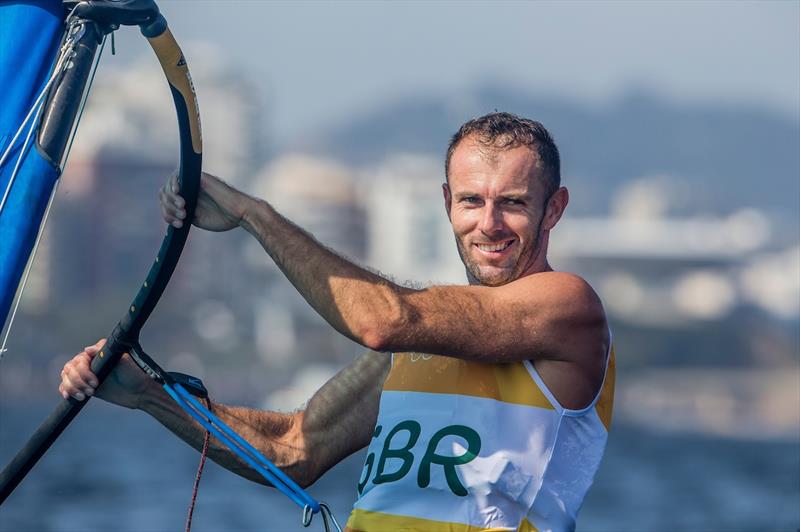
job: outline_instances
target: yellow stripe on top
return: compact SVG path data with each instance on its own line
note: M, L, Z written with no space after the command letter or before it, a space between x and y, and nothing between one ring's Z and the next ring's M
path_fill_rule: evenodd
M599 418L605 427L606 431L610 430L612 416L615 385L615 356L614 347L612 346L610 352L604 382L597 402L595 407Z
M415 353L401 353L394 355L392 368L384 384L384 391L402 391L465 395L493 399L504 402L549 409L554 407L544 395L521 362L501 364L488 364L466 361L450 357Z
M438 521L406 516L402 516L369 511L358 509L354 509L346 525L345 532L469 532L512 532L514 529L504 528L483 528L465 524Z

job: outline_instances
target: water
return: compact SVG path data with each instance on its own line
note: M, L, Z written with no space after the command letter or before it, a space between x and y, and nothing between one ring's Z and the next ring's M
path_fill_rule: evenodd
M800 447L797 442L750 442L685 435L666 435L618 424L613 430L606 458L578 522L581 531L751 531L782 530L796 532L800 526ZM154 532L182 530L199 455L145 415L92 401L0 509L0 532ZM199 492L192 530L197 532L302 531L299 509L278 492L246 481L208 461ZM329 502L343 525L355 496L355 486L364 457L358 453L335 468L309 490L315 497ZM5 464L49 411L49 404L38 408L0 405L0 463ZM309 530L322 530L318 519Z

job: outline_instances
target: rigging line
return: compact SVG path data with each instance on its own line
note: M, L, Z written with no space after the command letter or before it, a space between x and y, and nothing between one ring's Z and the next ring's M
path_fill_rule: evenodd
M322 518L325 532L331 531L342 532L342 529L331 509L326 503L316 501L302 488L232 429L212 413L210 408L206 408L180 384L176 382L173 387L165 383L164 388L182 408L208 431L223 442L236 454L247 462L277 489L289 497L297 504L303 508L302 524L306 527L310 525L314 513L319 512ZM265 471L254 464L253 459L257 460L271 471Z
M75 29L83 24L77 19L69 19L68 37L62 46L51 76L45 85L17 130L14 136L0 158L0 167L1 169L13 150L17 140L31 118L35 116L31 123L25 142L21 148L14 170L11 175L0 204L0 212L2 212L19 169L22 158L27 149L31 134L41 113L43 101L56 79L67 69L72 67L68 61L75 55L74 46L81 34Z
M33 104L27 115L20 125L17 131L9 144L0 159L0 168L4 164L23 129L36 110L42 99L47 93L50 87L61 72L68 52L72 52L76 41L74 35L73 28L77 25L75 19L65 21L70 23L68 30L67 29L68 36L61 48L53 69L53 73Z
M210 442L211 431L206 431L202 448L200 462L198 466L187 516L185 524L185 532L190 532L192 523L193 516L201 478L207 458ZM207 408L211 411L212 405L211 400L207 397L205 399Z
M182 397L191 404L194 409L200 412L208 419L224 431L227 435L235 440L238 447L243 448L256 457L267 467L274 476L278 477L283 484L301 499L303 499L303 504L297 503L300 505L306 504L312 507L315 513L319 510L319 505L309 494L287 475L264 456L248 442L221 420L201 404L179 384L176 384L176 388Z
M24 275L16 295L12 312L8 321L0 348L0 363L7 350L7 344L13 323L35 259L61 180L57 179L50 196L37 236L34 246L25 269ZM41 104L38 103L47 92L58 75L71 66L65 66L65 61L71 60L74 44L80 36L73 29L81 23L77 19L71 18L68 31L70 34L69 41L63 46L53 74L34 105L40 105L30 129L34 128L41 113ZM67 150L59 163L62 173L76 136L78 126L85 108L90 90L96 74L106 41L106 36L104 36L100 49L95 60L90 78L80 104L77 119L71 131ZM17 174L19 163L27 148L30 137L30 130L19 156L16 167L10 178L3 200L0 204L0 213L5 203L13 181ZM11 149L18 135L30 116L30 111L7 150Z
M234 431L204 407L188 392L178 383L171 385L165 382L162 387L182 408L204 428L232 450L237 455L251 466L277 489L289 497L297 504L303 508L302 523L304 527L309 526L314 513L319 512L322 517L325 531L331 532L329 518L337 532L342 532L341 527L327 504L315 501L307 492L298 486L259 452L251 446ZM288 480L289 484L283 483L269 471L256 462L256 459ZM289 490L290 484L296 486L297 491ZM308 498L310 502L304 502L301 497Z
M303 508L302 524L306 527L310 525L313 514L318 512L322 517L324 527L326 532L333 530L337 532L343 532L341 527L327 503L315 501L304 489L300 487L245 440L207 409L180 384L176 382L173 387L165 383L164 388L176 401L179 405L209 432L219 439L278 489ZM267 471L259 467L254 463L253 458L257 459L272 471ZM277 478L271 473L273 472L286 481L283 484L276 482ZM309 501L304 503L300 498L305 498ZM225 434L221 433L219 429L223 430ZM247 451L245 455L242 450Z
M178 404L202 426L209 431L276 488L294 501L301 508L309 507L315 514L319 509L319 504L313 499L301 488L295 484L296 490L292 488L293 481L287 477L262 455L220 420L195 401L193 397L177 382L173 387L165 383L163 387ZM188 399L192 404L187 403Z
M38 109L44 96L46 95L50 87L61 71L63 56L64 55L60 54L53 73L33 104L32 105L28 113L21 123L6 149L0 157L0 167L2 167L12 150L19 136L34 113L35 111L38 116Z
M343 532L341 527L327 503L321 502L320 505L320 512L322 516L326 532L329 532L331 529L328 520L329 519L331 520L333 525L336 532Z
M13 137L11 142L0 159L0 167L1 169L12 150L20 134L26 126L32 115L35 116L29 126L25 141L21 147L15 165L14 169L11 174L0 204L0 212L2 212L14 182L18 174L22 159L27 151L32 133L41 114L42 106L42 99L46 94L50 86L60 72L59 69L50 79L44 89L40 94L33 106Z
M21 300L21 296L27 282L32 266L35 254L38 248L43 232L44 223L50 211L57 188L60 180L56 180L50 195L45 213L45 220L40 225L32 253L29 257L27 262L23 279L15 295L14 308L7 326L2 344L0 346L0 361L6 350L7 341ZM17 174L23 157L30 145L29 142L37 121L43 108L40 105L35 118L32 122L14 169L10 177L7 189L0 205L0 213L4 206L12 185Z
M44 227L46 223L60 183L60 178L55 184L48 203L44 216L43 221L36 239L33 250L27 264L23 278L16 295L13 309L7 324L5 328L5 332L2 343L0 346L0 362L2 361L5 353L7 351L6 346L15 317L22 297L21 297L26 285L42 237L44 233Z

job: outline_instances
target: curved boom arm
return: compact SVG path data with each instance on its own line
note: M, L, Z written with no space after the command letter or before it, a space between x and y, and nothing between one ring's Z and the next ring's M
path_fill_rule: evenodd
M171 89L178 117L180 137L180 160L179 177L182 194L187 202L188 219L192 219L199 188L202 158L202 144L198 107L190 75L181 50L152 0L130 0L112 3L94 0L89 2L80 2L72 15L87 19L87 24L96 24L107 30L113 30L121 23L131 23L140 25L142 33L147 37L163 68ZM108 375L124 353L137 344L140 331L162 294L174 270L186 241L191 224L185 224L180 230L170 226L145 281L125 314L109 336L105 347L93 361L92 369L101 383ZM70 398L61 401L24 446L0 474L0 505L5 500L88 401L80 401ZM66 75L60 86L69 86L76 91L75 98L79 98L86 82L71 83ZM127 15L117 21L113 20L114 4ZM87 54L88 61L93 59L93 54ZM98 15L93 17L93 7ZM77 68L76 73L86 70ZM136 7L133 11L125 8Z

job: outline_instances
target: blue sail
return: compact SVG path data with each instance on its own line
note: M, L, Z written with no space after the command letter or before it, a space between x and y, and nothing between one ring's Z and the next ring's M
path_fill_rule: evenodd
M21 124L44 87L52 69L64 31L65 12L60 0L0 0L0 155L6 151ZM0 169L0 199L6 196L0 215L0 330L6 324L17 289L38 235L44 214L61 169L44 158L37 148L35 130L30 143L24 144L29 129L25 128ZM12 183L11 179L19 160L19 167Z

